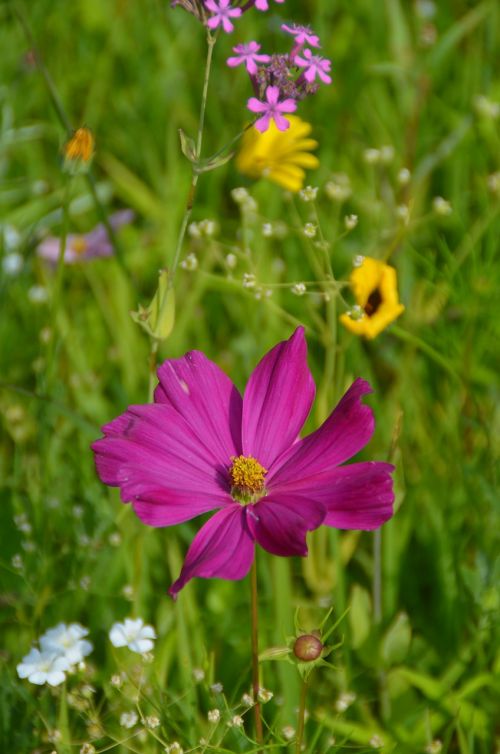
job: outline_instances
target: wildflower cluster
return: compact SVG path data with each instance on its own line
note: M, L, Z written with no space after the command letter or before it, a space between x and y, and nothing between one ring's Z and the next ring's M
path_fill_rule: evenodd
M260 52L261 45L254 40L236 45L233 49L234 54L226 60L230 67L244 66L249 76L255 96L248 99L247 107L251 112L259 115L254 127L263 133L269 129L272 121L280 132L290 128L290 120L284 115L295 112L299 101L317 92L320 83L331 84L330 74L331 62L315 52L321 47L319 37L309 27L293 23L289 24L284 23L280 28L294 39L289 52L269 55ZM269 8L268 0L202 0L173 0L172 7L179 5L199 19L212 31L220 27L228 34L235 30L233 21L252 8L266 12ZM281 4L285 0L275 0Z
M88 633L87 629L76 623L68 625L61 623L46 631L39 639L40 648L34 647L30 651L17 666L17 673L20 678L26 678L32 683L38 685L48 684L55 687L60 684L66 679L66 672L70 671L78 664L83 662L85 657L93 651L93 645L84 638Z

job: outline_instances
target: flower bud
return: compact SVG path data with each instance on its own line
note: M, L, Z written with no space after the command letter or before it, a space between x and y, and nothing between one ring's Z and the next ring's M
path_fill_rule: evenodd
M316 660L320 657L323 649L323 645L319 638L312 634L305 634L297 638L294 644L293 649L294 655L300 660L304 662L308 662Z

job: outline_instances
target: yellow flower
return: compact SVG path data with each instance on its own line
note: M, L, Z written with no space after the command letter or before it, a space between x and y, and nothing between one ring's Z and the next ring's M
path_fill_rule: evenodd
M254 128L248 130L244 135L241 149L236 159L237 168L243 173L253 178L265 177L290 191L297 192L303 187L305 176L305 169L316 169L319 165L319 160L309 152L318 146L317 141L308 137L312 129L310 124L301 120L298 116L286 115L291 125L286 131L279 131L273 121L266 132L261 133Z
M350 281L357 305L351 314L343 314L340 318L343 325L353 333L370 339L374 338L400 315L405 308L399 301L397 286L397 274L394 268L378 260L368 257L362 259L361 264L353 269L350 277ZM357 309L358 316L354 316Z
M91 160L94 154L95 142L91 131L85 127L81 127L76 130L71 138L65 143L64 150L65 162L68 167L73 166L73 168L87 165Z

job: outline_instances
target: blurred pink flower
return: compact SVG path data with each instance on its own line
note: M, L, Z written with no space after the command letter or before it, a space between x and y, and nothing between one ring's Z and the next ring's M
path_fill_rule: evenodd
M268 2L268 0L255 0L255 7L259 10L263 11L267 11L269 7ZM285 0L275 0L276 2L281 3L285 2Z
M332 80L328 74L331 67L331 61L325 58L313 54L311 50L305 49L303 52L303 58L296 54L294 61L299 67L303 67L307 69L304 73L304 78L310 83L314 82L317 76L325 83L329 84Z
M108 236L108 232L103 224L98 224L93 230L85 234L67 234L64 252L64 262L69 265L88 261L93 258L113 256L113 248ZM50 236L41 241L37 248L37 255L51 264L57 264L59 258L61 241L58 237ZM115 230L133 221L134 217L133 210L125 209L112 214L109 218L110 225Z
M234 26L230 19L241 16L242 12L241 8L231 8L231 0L204 0L204 3L207 9L213 14L209 19L207 24L210 29L216 29L220 24L226 33L233 32Z
M249 43L236 45L233 50L237 55L227 58L227 64L231 67L235 67L244 63L249 74L254 75L257 73L258 69L257 63L268 63L271 59L269 55L262 54L258 54L261 45L254 41L250 41Z
M274 120L277 128L281 131L287 130L290 125L289 121L283 117L282 113L293 113L297 108L297 102L293 99L289 98L279 101L280 93L279 87L273 86L268 86L265 95L267 101L263 102L254 97L249 99L247 105L251 112L264 114L255 123L255 128L261 132L265 132L269 127L271 120Z
M320 46L319 38L309 27L293 23L291 24L282 24L281 29L287 32L295 37L295 41L297 45L302 46L307 43L312 47L319 48Z
M130 502L139 518L148 525L159 527L177 524L213 510L218 510L201 528L190 546L180 576L169 590L173 597L192 577L240 579L247 575L254 557L255 542L269 552L280 556L307 555L306 533L323 524L344 529L375 529L392 516L393 492L391 474L394 466L381 462L365 462L339 466L366 446L374 431L373 411L361 402L362 396L372 391L369 383L357 378L323 426L302 440L298 436L314 401L315 385L307 364L307 349L303 328L298 328L289 340L280 342L262 358L250 377L243 398L227 376L200 351L189 352L183 358L166 360L158 370L159 382L152 405L135 405L103 428L104 437L92 443L97 471L103 483L120 488L122 502Z

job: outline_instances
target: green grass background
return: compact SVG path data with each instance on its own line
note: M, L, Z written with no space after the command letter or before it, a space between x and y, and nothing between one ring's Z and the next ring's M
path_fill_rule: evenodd
M216 218L221 230L216 242L186 241L185 252L196 251L200 270L176 275L176 327L159 352L164 359L198 347L219 363L241 388L261 354L292 331L290 316L309 325L310 364L320 392L309 426L315 428L356 375L372 381L378 430L364 457L386 459L398 422L402 423L395 454L398 513L382 530L382 615L378 621L373 611L374 535L320 531L312 536L309 560L279 560L259 551L262 648L281 643L291 634L297 605L302 625L314 629L331 603L336 618L351 605L335 636L345 643L331 656L336 668L317 671L308 696L307 752L368 751L374 733L384 740L384 751L421 752L438 737L447 753L492 754L499 706L498 607L498 499L495 487L495 452L498 448L498 261L500 194L488 188L488 177L499 170L500 119L480 114L474 103L479 94L499 102L500 10L495 0L441 0L431 23L421 18L414 3L397 0L289 0L268 14L248 13L240 27L271 51L286 43L279 31L280 17L310 23L321 36L324 54L332 59L334 83L300 106L300 115L312 123L321 165L307 180L320 188L318 208L336 276L346 279L355 254L392 257L406 311L397 325L368 344L339 329L334 379L323 379L328 336L313 324L323 310L314 297L295 298L285 286L269 302L257 300L241 287L242 262L229 280L221 260L244 237L252 239L252 270L261 282L297 282L312 275L296 212L306 222L310 208L264 180L255 184L237 173L233 163L201 176L193 219ZM39 0L23 4L0 4L0 221L5 235L7 226L18 229L24 265L18 277L0 273L0 487L2 654L0 697L2 751L74 751L91 739L99 751L124 735L117 721L134 700L110 687L111 674L134 665L126 654L112 653L106 634L113 622L135 613L155 625L159 636L149 683L164 737L192 749L207 731L206 710L223 703L208 690L209 680L222 681L230 709L250 683L248 586L245 582L192 581L175 606L165 594L199 522L170 529L147 530L96 477L89 445L101 426L132 403L147 401L149 344L128 313L153 295L158 268L171 263L189 181L189 165L179 150L178 129L195 136L205 54L204 34L194 18L160 0ZM60 303L33 304L27 293L35 283L53 291L53 277L34 254L39 233L61 231L63 186L60 151L65 138L40 75L26 55L30 46L13 10L21 8L73 126L89 125L97 141L94 175L105 208L133 207L138 218L121 235L124 268L113 259L65 269ZM60 620L88 625L95 648L87 674L95 689L90 706L67 709L64 693L38 689L16 678L15 667L37 636ZM242 71L224 66L233 40L225 36L217 43L207 110L204 155L214 153L244 126L249 86ZM299 681L292 665L264 663L263 680L276 696L264 709L275 751L287 751L280 728L296 724ZM83 176L71 182L70 230L86 232L100 219ZM230 189L245 184L259 203L259 218L243 231ZM349 174L354 193L340 210L321 188L338 171ZM365 164L364 149L392 145L395 159L384 167ZM261 222L281 220L294 229L284 240L263 237ZM162 751L152 736L120 744L117 751ZM256 750L241 733L227 731L225 751ZM348 689L358 696L346 713L335 710L336 697ZM434 196L445 196L454 211L442 218L431 211ZM359 214L358 228L343 236L342 215ZM411 184L401 188L396 177L402 166L412 170ZM13 521L23 512L33 531L21 533ZM409 205L410 223L397 221L397 206ZM193 683L192 668L205 668L207 683ZM435 43L422 43L426 23L435 27ZM60 728L63 741L47 743L46 731ZM83 680L75 677L67 685L78 697ZM22 571L11 565L15 554L22 555Z

